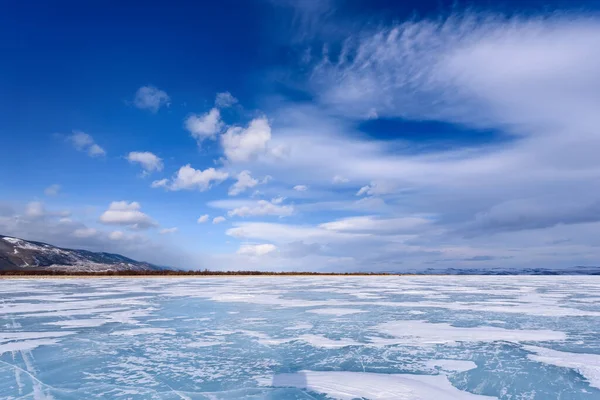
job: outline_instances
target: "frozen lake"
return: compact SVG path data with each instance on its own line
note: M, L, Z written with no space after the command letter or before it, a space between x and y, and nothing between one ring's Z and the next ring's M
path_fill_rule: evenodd
M174 278L42 279L0 280L0 399L353 399L600 399L600 277L532 276L468 277L374 277Z

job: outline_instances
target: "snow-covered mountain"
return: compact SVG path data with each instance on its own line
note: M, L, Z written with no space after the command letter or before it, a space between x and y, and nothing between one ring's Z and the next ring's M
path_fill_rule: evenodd
M139 271L151 271L164 269L149 263L136 261L120 255L116 254L59 248L49 244L0 235L0 271L13 270L50 270L80 272L124 271L128 270Z

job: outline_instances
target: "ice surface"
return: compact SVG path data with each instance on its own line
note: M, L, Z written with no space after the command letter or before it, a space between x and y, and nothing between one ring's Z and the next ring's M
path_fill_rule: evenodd
M318 309L308 310L308 312L324 315L332 315L341 316L358 313L365 312L364 310L353 309L347 308L326 308L322 309Z
M493 399L497 397L482 396L461 391L452 386L445 375L430 376L407 374L383 374L351 372L301 371L297 373L275 375L271 381L267 379L259 379L259 384L280 387L294 387L325 394L335 399L346 400L361 398L388 400L462 400Z
M398 344L413 344L417 345L432 344L440 344L458 342L486 342L505 341L514 342L537 341L561 341L567 338L563 332L558 332L550 330L534 330L518 329L512 330L501 328L485 326L481 327L457 327L444 323L432 323L416 320L418 321L397 321L387 322L376 326L375 331L395 337L399 339L391 341ZM376 343L379 338L371 337L370 340Z
M525 346L524 349L536 354L527 356L532 360L560 367L569 368L576 370L589 381L590 385L600 389L600 354L571 353L533 346Z
M0 280L0 399L218 399L306 399L310 398L425 399L465 399L496 398L505 400L544 399L600 399L600 303L600 277L467 276L417 277L307 277L103 279L26 279Z
M438 367L445 371L453 371L462 372L477 368L477 365L473 361L459 360L451 360L437 359L435 360L428 360L425 364L429 367L434 367L432 368Z

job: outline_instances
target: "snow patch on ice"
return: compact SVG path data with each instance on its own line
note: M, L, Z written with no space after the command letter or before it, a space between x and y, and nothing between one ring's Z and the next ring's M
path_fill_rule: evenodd
M394 337L394 339L389 339L377 337L370 337L371 342L375 344L403 344L412 345L435 344L449 344L457 342L490 342L499 341L518 342L561 341L566 339L565 333L551 330L527 330L523 329L511 330L502 328L486 326L476 327L458 327L445 323L431 323L424 321L401 320L383 323L373 327L377 332Z
M111 335L122 336L130 336L145 335L156 334L173 335L177 334L175 330L167 328L136 328L136 329L117 331L111 333Z
M524 346L524 349L535 354L528 355L528 358L534 361L556 366L573 369L586 378L589 382L590 386L600 389L600 354L575 353L559 351L541 347L533 346Z
M40 339L36 340L30 340L10 342L5 344L0 344L0 355L7 352L26 351L30 351L40 346L49 345L54 345L60 341L57 339Z
M321 309L316 309L308 310L307 312L323 315L330 315L341 316L360 313L366 312L367 311L357 309L343 308L325 308Z
M331 349L352 346L364 346L364 343L357 342L351 339L346 338L342 338L337 340L331 339L321 335L306 334L298 337L297 340L299 340L308 343L314 347L327 348Z
M277 387L293 387L323 394L339 400L349 400L361 398L384 400L472 400L495 399L495 397L478 395L462 391L453 386L445 375L382 374L361 372L319 371L301 371L297 373L279 374L271 378L257 378L259 385Z
M287 327L285 327L284 330L309 330L313 328L313 326L312 324L304 323L300 323Z
M432 368L439 368L444 371L461 372L476 369L477 365L473 361L465 360L437 359L429 360L425 363L427 367Z

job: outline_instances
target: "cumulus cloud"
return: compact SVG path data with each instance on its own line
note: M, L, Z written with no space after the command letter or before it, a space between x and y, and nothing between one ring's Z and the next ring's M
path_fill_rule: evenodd
M283 202L286 198L282 196L277 196L279 197L272 198L271 201L272 204L279 204L283 203Z
M297 185L293 187L294 190L300 192L304 192L308 190L308 186L304 185Z
M127 160L131 163L137 163L141 165L145 173L150 173L156 171L161 171L163 168L163 163L161 158L150 152L130 152L127 157Z
M263 117L252 120L246 129L238 126L230 127L221 137L221 142L226 158L232 162L244 162L249 161L258 156L267 153L268 143L271 138L271 128L267 119Z
M222 216L214 217L212 223L214 224L218 224L226 221L226 218Z
M217 134L223 129L224 123L222 122L220 112L218 108L212 108L209 112L200 115L196 114L191 115L186 119L185 124L186 129L190 132L192 136L197 142L199 147L203 141L207 139L215 139Z
M232 196L235 196L243 192L260 184L264 184L270 181L271 177L267 175L266 177L259 181L259 180L252 177L250 171L245 170L237 175L237 180L230 188L228 194Z
M141 206L138 202L116 201L110 204L108 209L100 216L99 221L104 224L111 225L120 225L128 227L132 229L146 229L152 227L156 227L157 223L149 216L141 211Z
M134 106L140 109L148 110L154 113L158 112L160 108L166 106L167 108L170 104L170 98L165 91L163 91L153 86L150 85L141 87L137 90L133 102Z
M94 157L104 156L106 153L104 149L97 144L96 144L91 135L88 134L81 131L73 131L72 135L68 136L67 139L78 151L86 152L89 156Z
M241 217L260 216L267 216L267 215L283 217L291 215L294 213L294 208L290 205L280 205L264 200L258 200L257 202L251 205L247 205L236 208L228 212L229 217L237 216Z
M178 230L178 228L177 227L173 227L171 228L164 228L159 231L159 233L164 235L165 234L172 234L177 232Z
M236 254L251 256L263 256L271 253L277 250L276 246L272 244L258 244L254 245L250 244L241 245Z
M44 190L44 194L48 196L56 196L60 192L61 186L58 184L52 184Z
M205 223L209 220L209 216L208 214L204 214L197 219L197 223Z
M216 107L223 108L227 108L232 106L238 102L238 100L228 92L220 92L222 93L217 93L216 97L215 102Z
M154 188L158 188L163 187L169 190L175 191L182 190L196 190L205 191L211 188L213 184L217 184L223 181L229 177L229 173L212 168L208 168L204 170L196 170L188 164L181 167L171 180L165 179L154 181L151 186Z

